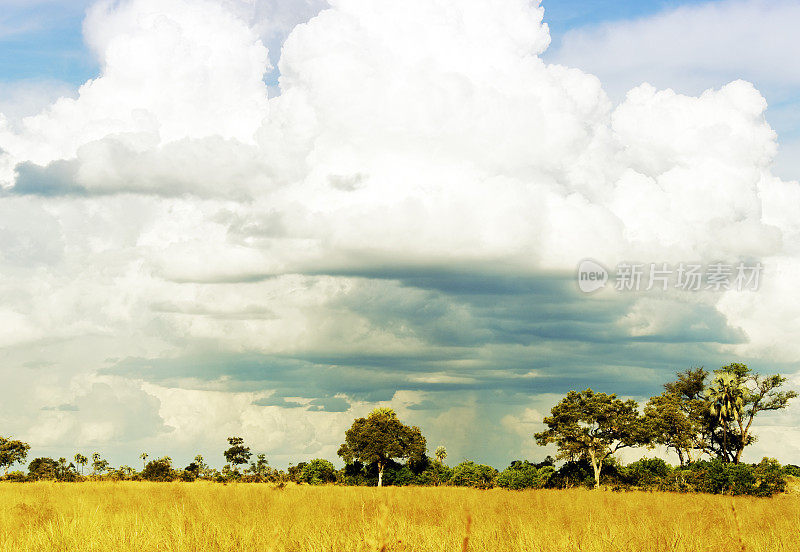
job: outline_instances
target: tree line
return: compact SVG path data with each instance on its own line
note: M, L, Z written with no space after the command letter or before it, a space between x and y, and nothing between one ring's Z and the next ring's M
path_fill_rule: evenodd
M25 462L30 446L22 441L0 437L0 465L4 470L3 479L15 481L50 479L62 481L109 480L256 482L363 485L452 485L488 488L496 486L511 489L609 485L615 489L639 488L675 491L723 492L769 496L786 488L786 475L800 477L800 466L781 466L776 460L766 458L754 465L741 463L743 450L757 440L751 428L759 413L784 409L798 393L784 389L786 379L780 375L760 376L741 363L732 363L711 373L700 367L676 373L676 380L664 384L662 394L650 398L644 405L590 389L569 392L542 421L546 429L532 436L539 445L555 445L557 455L536 463L518 459L501 472L493 467L466 460L451 468L445 462L448 452L440 445L430 458L420 427L405 425L391 408L379 408L352 423L338 452L346 465L339 470L328 460L319 458L280 470L270 467L265 454L254 455L241 437L228 437L228 447L223 453L226 463L220 471L209 466L199 454L185 469L176 468L169 456L148 460L148 453L141 453L142 470L127 466L114 468L96 452L89 458L79 453L71 459L35 458L28 466L28 473L8 471L10 467ZM658 458L647 458L622 466L614 456L622 448L641 447L651 449L660 444L676 453L680 465L672 466Z

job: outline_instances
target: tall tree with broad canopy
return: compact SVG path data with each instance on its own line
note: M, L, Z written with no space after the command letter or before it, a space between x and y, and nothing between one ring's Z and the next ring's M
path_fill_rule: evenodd
M711 429L708 423L708 407L704 397L705 381L709 373L701 367L676 373L678 380L664 384L664 393L650 398L644 409L646 423L655 443L673 450L677 453L681 466L691 463L708 450L707 444Z
M545 446L553 442L558 448L558 457L572 460L585 459L589 461L594 471L595 488L599 487L603 462L621 448L651 443L645 424L638 413L638 404L632 400L623 401L616 398L616 394L595 393L591 388L581 392L570 391L565 398L551 409L551 415L543 420L548 429L534 435L538 445Z
M383 472L389 460L397 458L420 460L425 453L426 449L426 441L418 427L405 425L398 418L396 413L391 408L379 408L374 410L365 418L359 418L354 421L352 427L345 432L345 441L338 450L338 455L348 463L356 460L365 464L377 463L378 471L378 486L381 487Z
M7 475L9 467L17 463L22 463L26 459L30 446L28 443L0 436L0 467L4 468L4 473Z

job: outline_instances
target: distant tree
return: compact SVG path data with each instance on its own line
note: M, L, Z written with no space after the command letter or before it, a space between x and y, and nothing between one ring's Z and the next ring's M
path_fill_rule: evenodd
M651 439L639 415L636 402L632 400L622 401L613 394L597 393L589 389L581 392L570 391L566 397L551 409L551 415L543 420L548 429L534 436L538 444L542 446L553 443L557 446L559 457L571 460L585 459L589 461L594 472L595 488L599 488L601 471L604 461L622 448L649 443Z
M80 472L82 476L83 474L84 468L88 461L87 457L81 454L82 453L78 453L74 456L74 460L76 464L81 466L81 470Z
M440 445L436 449L434 454L436 459L441 463L443 463L447 456L447 452L445 447Z
M265 481L270 477L271 469L267 460L265 454L257 454L255 462L251 462L249 469L247 471L254 477L256 481Z
M192 462L184 468L182 476L183 480L192 481L196 480L199 476L200 472L200 466L196 462Z
M0 467L3 467L6 476L9 468L15 464L24 462L30 449L30 445L24 442L0 436Z
M146 460L149 456L147 452L142 452L139 456L139 457L142 461L143 470L145 468L145 464Z
M208 464L205 463L203 456L198 454L194 459L193 464L197 465L198 468L197 473L197 478L210 478L213 471Z
M290 465L287 469L288 476L290 480L298 483L302 481L301 477L303 470L307 464L307 462L301 462L296 465Z
M109 469L109 462L101 457L99 453L96 452L92 454L92 465L93 475L97 475L101 474Z
M555 470L552 464L534 464L527 461L513 461L497 478L497 485L502 488L517 490L532 488L542 488L546 486L553 474Z
M449 484L459 486L464 486L485 489L494 487L498 476L498 471L493 467L486 465L478 464L472 461L465 461L455 466Z
M176 476L172 468L172 459L169 457L164 457L159 459L148 462L141 474L143 479L150 481L172 481Z
M323 459L315 459L307 463L303 468L299 478L300 480L313 485L318 485L328 483L336 482L336 470L334 466L330 461Z
M224 453L225 460L234 466L234 471L238 472L238 466L247 463L252 455L249 447L244 446L244 440L240 437L229 437L228 442L230 446Z
M398 418L394 410L387 408L374 409L366 418L357 418L345 434L345 442L339 448L338 455L350 464L355 460L368 464L377 463L378 473L378 486L382 487L383 473L388 461L395 458L413 459L422 457L426 450L426 442L418 427L405 425Z
M41 480L52 480L57 479L59 464L56 460L46 457L40 457L31 461L28 467L29 475L32 479Z

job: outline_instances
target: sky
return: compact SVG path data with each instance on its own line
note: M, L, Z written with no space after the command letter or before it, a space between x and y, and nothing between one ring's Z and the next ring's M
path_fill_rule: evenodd
M468 458L502 468L514 459L540 460L554 451L536 446L532 437L553 405L569 390L590 388L645 402L680 370L744 362L760 373L781 373L800 388L800 294L795 283L800 275L800 70L795 59L800 9L796 2L753 0L696 2L447 0L129 0L90 2L0 0L0 369L5 387L0 405L0 433L30 442L32 457L100 453L115 465L138 465L141 451L185 465L198 453L220 468L226 436L239 435L278 467L318 457L334 460L347 426L377 406L389 406L425 433L430 451L444 444L451 464ZM666 289L616 289L627 263L666 268L674 278L680 266L764 267L750 287L684 289L671 279ZM756 420L758 441L744 453L751 462L766 456L800 464L800 403ZM608 272L604 288L583 293L576 272L586 258ZM628 452L626 457L665 454L664 450Z

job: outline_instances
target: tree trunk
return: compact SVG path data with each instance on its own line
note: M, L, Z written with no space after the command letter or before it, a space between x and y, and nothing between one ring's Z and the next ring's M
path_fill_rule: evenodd
M382 478L384 467L383 463L379 463L378 466L379 473L378 474L378 487L382 487Z
M728 436L727 427L723 427L723 448L725 460L727 462L731 461L730 460L729 451L727 447L728 447Z
M597 459L594 452L590 450L590 458L592 466L594 472L595 482L595 489L598 489L600 485L600 475L602 467L602 461Z
M736 455L734 459L734 463L737 464L741 461L740 460L743 450L744 447L740 445L740 446L737 451Z
M680 466L683 467L685 464L684 459L684 455L682 449L679 448L679 446L676 450L679 457Z

